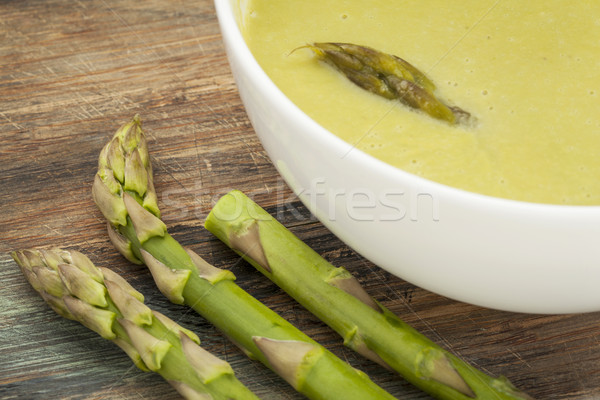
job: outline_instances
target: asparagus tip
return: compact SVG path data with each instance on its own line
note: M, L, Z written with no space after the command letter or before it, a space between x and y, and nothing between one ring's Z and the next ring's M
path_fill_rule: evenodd
M447 122L451 124L472 125L471 114L461 108L449 106L436 97L434 93L436 88L433 82L421 71L405 60L394 55L384 53L368 47L347 43L322 42L310 44L296 48L292 52L302 48L309 48L322 60L335 68L353 83L365 90L388 99L395 99L409 107L423 112L433 118Z

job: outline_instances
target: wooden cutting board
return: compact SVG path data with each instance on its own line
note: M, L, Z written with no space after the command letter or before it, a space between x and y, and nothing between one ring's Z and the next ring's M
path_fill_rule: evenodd
M92 202L90 190L100 149L119 126L138 112L142 117L149 142L160 206L172 236L218 266L233 270L241 286L344 359L370 375L379 384L401 399L425 399L429 398L393 374L345 349L334 333L236 256L202 227L202 221L218 197L233 188L243 190L337 267L343 265L362 281L370 294L427 336L489 374L502 374L536 398L563 399L600 399L600 314L548 316L507 313L461 303L425 291L389 274L365 260L339 241L308 213L278 175L256 137L239 98L224 51L211 0L144 1L122 0L110 1L0 0L0 275L0 399L174 399L179 397L158 375L137 370L121 350L80 325L55 315L28 285L9 255L10 250L38 246L64 246L85 252L98 265L117 270L145 295L148 304L200 334L204 347L230 362L241 380L264 399L297 399L302 398L269 370L246 357L207 322L187 308L170 304L156 289L146 268L129 264L116 253L108 241L102 216Z

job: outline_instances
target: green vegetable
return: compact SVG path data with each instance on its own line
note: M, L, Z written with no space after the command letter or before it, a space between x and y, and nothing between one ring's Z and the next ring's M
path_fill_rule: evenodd
M446 121L451 124L468 123L471 117L469 113L458 107L446 105L434 95L435 86L429 78L415 67L406 61L396 56L384 53L368 47L345 43L314 43L303 47L310 48L320 59L333 66L343 74L351 81L363 89L388 99L395 99L412 108L420 110L434 118Z
M200 342L196 335L168 318L144 305L143 295L130 286L121 276L106 268L98 268L82 253L55 248L51 250L25 250L12 252L12 256L31 285L54 310L63 317L78 321L104 338L110 340L123 349L141 370L158 372L166 380L186 399L242 400L258 398L237 380L229 364L198 346Z
M297 390L312 399L394 399L391 395L376 385L366 376L335 356L257 300L237 285L233 273L210 265L191 250L183 248L167 231L165 224L161 221L152 179L152 171L140 119L136 116L131 122L121 127L100 154L98 171L93 186L93 196L99 208L108 221L109 236L117 249L129 260L147 265L159 289L168 299L177 304L187 304L215 325L248 355L259 360L281 376Z
M336 268L321 257L259 206L239 191L232 191L220 199L206 219L205 227L242 256L257 269L342 336L346 345L368 358L388 368L395 370L416 386L440 399L530 399L530 397L517 389L506 378L493 378L470 366L422 335L368 295L357 280L344 268Z

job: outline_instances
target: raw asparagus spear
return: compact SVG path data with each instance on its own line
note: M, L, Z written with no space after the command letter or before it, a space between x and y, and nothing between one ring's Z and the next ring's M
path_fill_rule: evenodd
M167 317L147 307L143 302L143 295L130 286L122 277L109 269L96 267L83 253L56 248L51 250L25 250L12 252L12 256L31 285L54 310L63 317L78 321L104 338L110 340L123 349L141 370L158 372L166 380L184 397L191 400L231 399L242 400L259 399L238 381L228 363L214 356L199 346L200 341L194 333L182 327Z
M530 397L517 389L506 378L493 378L468 365L415 330L367 294L358 281L345 268L335 268L255 203L241 192L233 190L218 201L206 219L205 227L225 243L240 254L255 267L343 337L345 344L368 358L388 368L396 370L409 381L423 390L440 399L530 399Z
M458 107L447 105L434 95L435 85L427 76L411 64L399 57L381 52L371 48L348 43L314 43L303 47L310 48L320 59L333 66L359 87L378 95L390 99L395 99L412 108L420 110L434 118L446 121L451 124L462 123L468 123L471 117L470 113Z
M343 399L347 400L394 399L391 395L372 382L365 374L356 370L328 351L235 284L233 273L214 267L190 250L182 247L167 231L165 224L160 220L145 137L142 131L140 119L136 116L132 121L121 127L102 151L99 160L99 169L93 185L93 198L108 222L109 237L117 249L129 260L147 265L159 289L168 299L177 304L186 304L198 312L223 332L249 356L259 360L281 376L297 390L312 399Z

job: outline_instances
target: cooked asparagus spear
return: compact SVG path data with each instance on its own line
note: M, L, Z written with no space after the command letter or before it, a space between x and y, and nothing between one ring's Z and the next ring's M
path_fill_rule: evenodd
M471 119L471 114L458 107L446 105L434 95L435 85L427 76L411 64L399 57L381 52L371 48L348 43L314 43L302 47L310 48L320 59L333 66L359 87L378 95L390 99L395 99L412 108L420 110L437 119L443 120L451 124L465 123Z
M230 399L259 399L237 380L229 364L198 346L200 342L196 334L182 327L167 317L147 307L143 302L143 295L130 286L122 277L109 269L96 267L83 253L56 248L49 250L25 250L12 252L12 256L31 285L54 310L63 317L78 321L104 338L110 340L123 349L141 370L158 372L184 397L191 400Z
M220 199L206 219L205 227L225 243L240 254L255 267L343 337L345 344L368 358L388 368L396 370L409 381L423 390L440 399L530 399L530 397L517 389L506 378L493 378L470 366L422 335L368 295L357 280L344 268L336 268L320 256L259 206L241 192L234 190Z
M177 304L186 304L198 312L223 332L248 355L262 362L282 377L297 390L312 399L394 399L391 395L372 382L365 374L356 370L328 351L242 289L234 281L234 273L214 267L190 250L182 247L167 231L165 224L160 220L149 157L140 119L136 116L132 121L121 127L102 151L99 160L99 169L93 185L93 196L99 208L108 221L109 236L117 249L129 260L147 265L159 289L168 299Z

